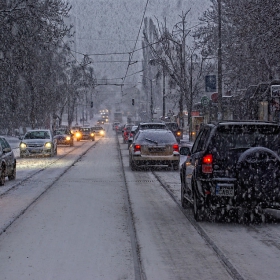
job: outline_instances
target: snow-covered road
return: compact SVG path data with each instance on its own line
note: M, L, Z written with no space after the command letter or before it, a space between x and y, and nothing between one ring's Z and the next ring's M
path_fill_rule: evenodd
M246 226L242 225L204 222L197 224L192 218L191 209L183 210L178 204L180 200L180 180L178 171L167 170L133 172L129 169L127 144L118 144L114 133L109 129L107 136L94 143L85 141L74 149L67 147L60 147L58 156L52 159L18 159L18 176L15 182L8 182L4 188L9 188L0 198L0 279L138 279L278 279L280 274L279 260L280 256L280 224L270 224ZM174 198L169 195L157 178L170 190ZM19 183L16 187L10 188L15 183Z

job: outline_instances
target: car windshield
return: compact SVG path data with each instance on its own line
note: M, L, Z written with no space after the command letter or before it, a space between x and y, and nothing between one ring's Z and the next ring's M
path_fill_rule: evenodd
M60 135L67 134L67 130L63 129L59 129L61 130L56 130L54 131L54 135Z
M246 125L236 125L234 126L222 126L217 128L216 135L213 139L215 143L212 143L213 146L218 146L224 149L228 149L229 150L256 147L265 147L275 151L279 151L280 135L279 126L268 126Z
M138 143L139 142L149 144L153 143L160 144L173 144L177 141L176 140L171 132L167 131L151 131L147 130L140 133L139 133L138 137L134 140Z
M50 139L50 135L48 131L30 131L25 134L24 139Z

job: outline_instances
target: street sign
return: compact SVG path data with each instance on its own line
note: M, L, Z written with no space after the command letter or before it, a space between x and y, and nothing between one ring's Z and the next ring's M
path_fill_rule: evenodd
M280 85L271 85L271 97L274 98L279 98L280 96Z
M217 90L217 84L216 75L206 75L205 78L205 91L208 92L216 92Z
M201 105L204 107L208 106L209 102L209 100L207 96L203 96L201 99Z

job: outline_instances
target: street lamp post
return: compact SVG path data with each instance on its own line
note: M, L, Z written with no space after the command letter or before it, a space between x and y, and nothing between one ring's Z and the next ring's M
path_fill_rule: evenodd
M148 79L150 82L151 91L150 102L150 107L151 121L153 121L153 89L152 82L156 80L155 79L151 79L143 75L141 75L142 77Z

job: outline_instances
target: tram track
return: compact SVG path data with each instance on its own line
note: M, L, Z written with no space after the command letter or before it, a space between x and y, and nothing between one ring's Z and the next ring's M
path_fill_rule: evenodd
M20 217L25 213L27 209L28 209L54 185L58 179L64 175L73 165L79 161L85 156L88 151L97 145L101 138L100 138L87 148L62 170L57 177L54 176L50 181L50 182L41 187L39 192L32 196L25 204L21 205L16 209L11 217L4 223L1 220L0 229L0 236L4 232ZM60 156L50 163L39 170L36 171L29 176L20 181L13 185L7 190L0 195L0 203L6 197L14 195L17 196L16 192L17 188L19 188L25 183L32 179L36 178L36 176L43 172L52 167L62 159L68 156L75 149L71 149L69 152ZM74 148L76 149L80 148L84 145Z
M132 206L127 182L124 167L123 158L120 145L118 134L116 134L116 138L121 166L124 182L125 188L125 192L126 196L125 199L128 216L128 223L130 235L132 251L133 258L134 264L135 280L147 280L144 270L142 266L141 259L139 241L137 234Z
M187 211L181 207L180 202L174 194L173 190L171 188L155 171L151 171L156 180L176 204L180 210L192 225L200 236L201 236L212 250L233 279L238 280L245 280L245 279L234 266L227 256L226 256L215 242L211 238L203 228L196 222L191 214ZM126 188L127 198L127 202L129 210L131 223L132 241L134 248L135 253L134 256L135 259L137 276L136 279L143 280L141 279L146 279L145 273L141 264L141 257L140 252L137 248L139 247L139 241L138 241L136 228L133 215L133 210L131 204L124 168L123 157L121 150L120 143L118 135L116 135L121 161L124 179Z
M53 160L47 163L46 164L45 166L35 171L31 174L23 179L13 184L6 189L4 191L0 192L0 198L5 195L7 194L14 189L19 186L23 183L31 179L38 174L49 168L60 160L64 158L77 149L82 147L86 142L79 146L74 146L73 148L62 155L61 156L57 156L53 158L48 158ZM90 149L96 145L101 138L100 138L91 145L87 150L82 153L79 157L72 165L76 163L77 161L81 159L81 157L85 155L89 149ZM70 165L69 169L71 167Z
M245 280L245 279L237 270L231 262L227 257L201 226L197 223L193 217L189 212L182 208L180 202L176 197L172 191L169 185L161 179L159 175L154 171L152 171L152 173L166 192L172 199L177 205L180 210L183 214L189 221L198 233L205 241L213 251L214 251L218 258L227 270L232 277L232 279L239 280Z

